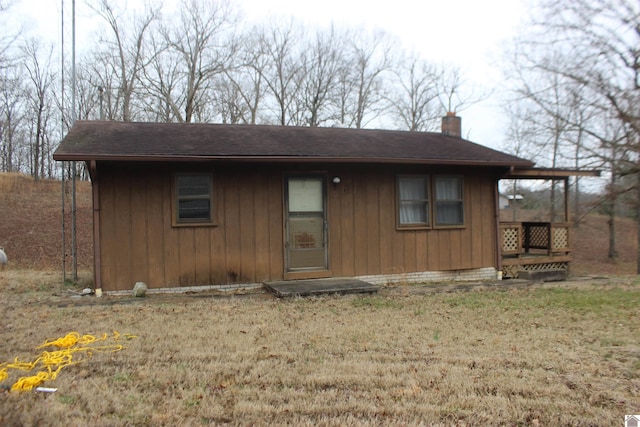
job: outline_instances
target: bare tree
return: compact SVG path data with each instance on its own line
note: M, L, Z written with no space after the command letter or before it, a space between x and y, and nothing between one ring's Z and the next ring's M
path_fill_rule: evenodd
M99 53L104 65L100 70L105 75L104 80L111 80L108 85L101 85L108 91L116 91L115 95L109 96L110 100L117 101L119 106L112 106L112 111L118 111L119 118L124 121L131 121L133 117L132 107L136 85L144 65L144 54L143 50L145 38L153 22L159 17L160 7L147 5L142 15L134 15L129 19L125 13L116 9L111 0L96 0L90 3L90 7L107 23L110 33L100 40L100 45L104 47Z
M442 78L443 72L433 64L426 61L419 57L413 55L404 59L397 70L394 70L396 89L392 91L388 98L389 104L393 113L394 123L405 129L412 131L431 131L437 128L437 124L442 114L439 102L438 83Z
M553 76L568 86L580 87L580 99L588 101L581 106L592 111L589 120L580 120L581 115L565 116L560 119L574 128L580 130L580 139L586 136L598 142L598 149L591 150L606 164L610 166L613 177L620 174L633 174L637 177L636 190L640 196L640 168L638 157L640 150L640 52L637 47L640 43L640 5L634 0L582 0L562 1L540 0L540 13L534 14L533 34L521 46L521 51L536 52L532 65L537 72ZM624 129L625 137L621 138L611 129ZM640 250L638 256L638 271L640 274ZM617 125L609 126L611 120L618 121ZM640 221L640 206L637 217ZM640 232L637 238L640 244Z
M31 39L26 42L23 49L26 60L24 66L29 77L30 84L27 92L30 106L28 117L31 122L32 136L32 165L31 172L36 180L44 176L50 148L47 134L49 119L53 105L50 100L54 75L52 71L52 57L53 47L49 46L45 53L41 53L42 48L37 40Z
M239 49L228 69L218 79L216 83L218 89L226 85L226 89L218 98L224 122L235 123L256 124L263 109L267 92L267 87L265 80L269 59L266 51L255 47L260 45L263 34L259 28L249 28L239 39Z
M22 29L19 29L12 33L4 31L0 36L0 71L10 67L17 58L12 56L10 52L16 43L22 33ZM0 17L4 18L4 13L8 11L14 3L14 1L1 0L0 3ZM2 21L0 24L4 24Z
M10 172L14 171L14 157L16 154L16 145L20 139L18 138L24 118L24 91L19 73L15 67L4 68L0 86L0 141L1 171Z
M229 64L237 50L237 42L233 31L237 23L237 13L228 0L190 0L180 7L180 18L172 26L164 25L161 30L163 46L155 42L151 69L145 76L152 91L166 108L170 108L174 119L181 122L191 122L199 115L198 120L203 121L211 99L212 84L214 77L223 73L229 68Z
M291 113L296 111L296 100L299 96L300 84L302 80L301 74L305 71L304 63L305 59L297 42L302 38L302 28L292 20L287 23L272 22L269 26L263 26L256 30L259 35L259 46L257 47L267 60L262 69L258 70L261 74L261 78L267 88L269 94L273 101L273 108L277 124L282 125L300 124Z
M340 31L333 26L326 30L318 29L309 41L307 46L304 50L306 59L303 63L306 68L301 75L303 79L301 85L300 95L303 111L303 122L312 127L321 125L337 118L336 114L331 107L331 103L335 90L335 85L341 72L348 66L341 53L342 47L348 40L350 33L345 31Z
M352 61L353 70L344 77L351 79L351 83L344 84L345 89L349 87L353 90L351 108L346 110L346 116L349 117L349 127L361 128L366 126L368 122L376 118L381 112L379 108L385 98L384 83L385 74L394 66L393 54L396 48L394 41L384 32L376 31L370 37L363 33L355 37L350 50L348 61ZM343 125L345 117L343 116Z
M451 66L449 67L443 67L443 71L436 83L439 96L440 103L443 109L448 112L460 112L472 105L482 101L487 98L489 94L478 91L476 87L467 81L462 71L456 67Z

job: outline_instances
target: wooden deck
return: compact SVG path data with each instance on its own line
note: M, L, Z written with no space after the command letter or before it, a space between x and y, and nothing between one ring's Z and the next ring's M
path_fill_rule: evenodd
M572 260L571 252L573 225L568 222L559 223L541 222L504 222L500 224L502 268L503 277L510 278L519 277L519 271L551 271L562 270L566 273Z
M338 294L367 293L378 293L379 287L370 283L360 280L352 278L329 278L327 279L316 279L296 280L272 282L264 282L265 288L279 297L315 296L315 295Z

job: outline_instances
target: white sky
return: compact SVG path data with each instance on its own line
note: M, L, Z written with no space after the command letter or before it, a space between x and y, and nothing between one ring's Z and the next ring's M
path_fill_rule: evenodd
M316 1L294 0L230 0L240 4L247 19L258 21L271 17L296 17L310 24L327 25L332 23L349 27L380 28L397 37L407 51L413 51L434 62L455 65L462 71L466 81L487 93L493 90L495 94L484 101L461 112L463 135L476 142L499 149L504 141L504 128L508 122L499 107L501 45L514 36L526 12L523 0L330 0ZM15 0L11 16L16 18L13 23L22 22L29 33L38 34L60 43L60 18L61 0ZM76 0L76 37L80 44L92 27L88 24L89 12L84 0ZM70 10L71 0L64 0L69 14L65 18L70 27ZM139 1L129 0L130 7Z

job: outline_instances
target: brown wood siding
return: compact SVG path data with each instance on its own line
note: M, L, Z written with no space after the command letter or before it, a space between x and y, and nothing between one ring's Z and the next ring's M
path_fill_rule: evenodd
M161 165L99 163L101 263L102 286L106 290L129 290L136 281L145 281L151 288L237 283L249 283L284 279L284 237L283 176L288 173L305 173L287 166L283 167L260 165L243 166L189 165L185 164ZM332 276L346 276L465 269L495 266L496 255L495 210L493 199L495 177L480 169L467 174L464 179L465 227L442 229L399 230L396 226L396 174L401 173L460 173L454 169L431 170L414 168L351 166L315 166L310 170L327 176L327 210L329 249L329 269ZM215 226L173 227L172 222L173 197L172 192L173 172L198 171L213 172ZM331 183L334 176L340 177L340 184Z

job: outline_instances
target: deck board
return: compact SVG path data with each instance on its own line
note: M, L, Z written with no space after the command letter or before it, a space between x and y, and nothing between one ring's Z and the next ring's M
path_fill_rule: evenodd
M338 294L367 293L378 293L379 287L370 283L358 279L350 278L329 278L327 279L315 279L295 280L271 282L264 282L265 288L279 297L315 296L315 295Z

